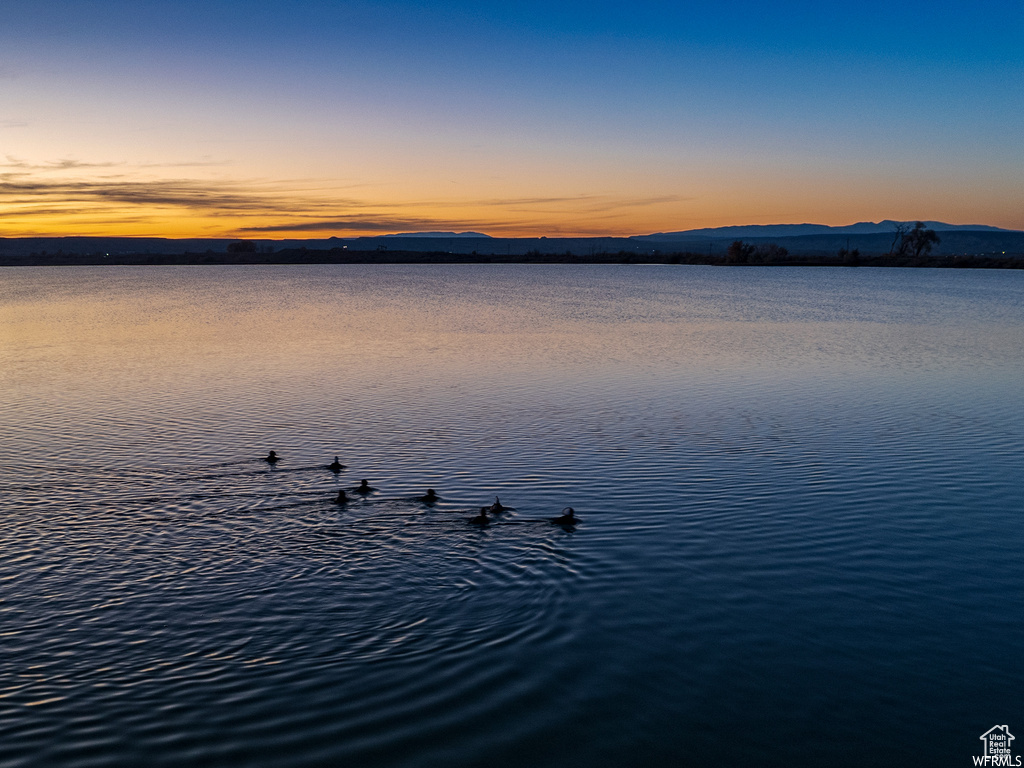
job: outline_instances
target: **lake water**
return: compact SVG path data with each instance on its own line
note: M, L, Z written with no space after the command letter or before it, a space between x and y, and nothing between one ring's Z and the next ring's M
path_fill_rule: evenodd
M743 764L761 766L969 765L993 724L1024 731L1024 473L1024 273L995 271L489 265L5 269L0 280L0 766L642 766ZM512 509L483 529L466 521L497 494ZM378 491L339 507L333 497L365 477ZM582 521L570 530L547 521L571 504ZM432 507L416 499L430 486L442 496ZM336 454L349 467L336 476L325 468ZM260 459L272 448L282 459L273 468Z

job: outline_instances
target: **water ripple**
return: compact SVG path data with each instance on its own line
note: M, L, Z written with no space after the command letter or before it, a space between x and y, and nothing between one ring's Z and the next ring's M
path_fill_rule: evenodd
M12 271L1 297L0 436L11 449L0 470L0 765L542 765L711 764L740 735L735 759L761 765L801 764L810 753L834 764L869 765L907 754L880 750L894 721L906 724L926 761L944 763L963 730L1013 717L1023 679L1003 663L1017 654L1022 623L1005 601L1024 585L1018 458L1024 445L1020 386L1024 345L1021 276L833 271L468 269L354 268L123 270L116 286L102 270ZM467 521L496 496L513 508L482 529ZM338 506L333 499L365 477L378 491ZM582 519L573 529L548 522L570 504ZM810 734L830 711L829 745ZM417 500L429 486L441 495L432 506ZM337 475L326 468L335 454L349 467ZM260 459L272 448L282 457L273 468Z

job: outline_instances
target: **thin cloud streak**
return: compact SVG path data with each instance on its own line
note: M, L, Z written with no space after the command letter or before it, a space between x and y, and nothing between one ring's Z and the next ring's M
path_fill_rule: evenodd
M223 167L232 164L227 161L184 161L182 162L154 163L143 163L132 166L141 169L170 168L214 167Z
M124 161L85 162L73 159L65 159L40 163L30 163L10 155L6 155L6 163L0 163L0 168L10 168L27 171L71 171L83 169L104 168L150 169L175 168L222 167L230 165L229 161L211 160L183 161L179 162L161 162L131 163ZM27 126L27 123L12 123L12 121L0 121L0 127Z
M26 171L52 171L75 170L89 168L106 168L122 166L126 163L105 162L99 163L83 162L71 159L66 159L39 164L31 164L10 155L6 155L7 163L0 163L1 168L13 168Z
M512 198L378 201L336 196L320 182L312 191L307 182L211 181L184 178L134 180L127 174L57 180L43 176L48 171L74 171L113 167L115 163L88 163L69 159L38 165L8 155L5 173L0 173L0 202L5 209L0 218L12 226L21 223L24 229L37 229L39 220L65 218L59 228L64 231L74 227L74 221L93 228L98 221L109 220L118 223L180 219L186 211L195 225L230 236L253 234L388 232L427 230L471 230L515 233L567 231L599 235L622 234L622 222L615 226L616 213L687 200L683 196L619 197L612 195L585 195ZM494 216L465 215L482 209L494 211ZM440 211L452 211L453 216L431 214Z
M587 194L583 195L560 197L545 197L494 199L479 201L476 205L500 207L527 206L542 206L569 203L582 203L587 210L600 211L628 207L640 207L691 200L696 198L674 195L646 198L618 198L607 196Z
M480 222L461 221L445 219L406 217L382 218L354 216L335 220L248 227L239 228L236 232L253 234L262 233L313 232L324 232L348 230L383 232L398 232L406 230L438 231L465 230L480 226Z
M77 181L55 182L32 180L11 180L9 174L0 183L0 199L9 204L30 204L37 201L46 201L51 204L56 200L70 204L87 202L100 203L119 203L137 206L159 206L228 213L294 213L305 208L322 209L326 205L323 201L283 199L279 195L253 193L240 184L214 184L189 180L133 181ZM356 205L355 201L340 201L344 205ZM339 201L332 201L331 207L336 208Z
M535 219L524 219L500 221L489 219L466 219L392 216L388 217L376 217L367 215L308 222L295 222L237 228L233 233L238 236L303 234L316 233L335 235L345 232L378 233L403 233L410 234L420 231L474 231L498 236L535 237L542 233L557 236L559 232L571 232L573 236L622 236L621 226L595 227L590 219L590 226L553 225L549 222Z

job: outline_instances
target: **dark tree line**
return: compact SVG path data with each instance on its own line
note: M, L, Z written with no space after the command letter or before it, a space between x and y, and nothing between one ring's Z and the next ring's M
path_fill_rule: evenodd
M788 250L774 243L756 245L737 240L730 244L726 252L727 262L734 264L745 264L774 263L785 260L788 255Z
M860 262L860 251L856 248L852 249L846 248L840 248L837 254L840 260L845 264L857 266Z
M894 228L894 235L889 254L900 256L912 255L916 258L930 253L933 245L938 244L940 240L934 230L926 229L922 221L918 221L911 230L908 223L897 223Z
M235 254L244 253L257 253L257 245L255 242L242 240L229 243L226 248L226 252Z

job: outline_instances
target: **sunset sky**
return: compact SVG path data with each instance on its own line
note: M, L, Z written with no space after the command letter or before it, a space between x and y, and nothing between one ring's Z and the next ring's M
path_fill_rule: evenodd
M429 230L478 231L493 235L627 235L725 225L811 222L837 225L883 218L988 224L1024 230L1024 4L1021 0L810 2L457 2L278 0L4 0L0 23L0 237L67 234L269 238L346 236Z

